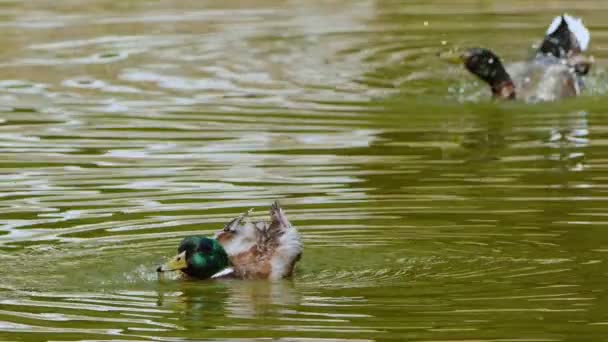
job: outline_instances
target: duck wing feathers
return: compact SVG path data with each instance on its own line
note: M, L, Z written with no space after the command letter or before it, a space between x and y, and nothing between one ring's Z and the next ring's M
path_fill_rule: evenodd
M506 67L512 78L517 90L518 99L528 102L533 102L553 101L561 98L577 96L580 92L582 87L581 81L568 65L552 57L549 57L527 62L514 63Z

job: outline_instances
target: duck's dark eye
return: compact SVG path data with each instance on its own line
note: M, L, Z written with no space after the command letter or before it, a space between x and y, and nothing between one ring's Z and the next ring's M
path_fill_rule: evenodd
M181 259L181 257L179 257L175 260L180 261Z

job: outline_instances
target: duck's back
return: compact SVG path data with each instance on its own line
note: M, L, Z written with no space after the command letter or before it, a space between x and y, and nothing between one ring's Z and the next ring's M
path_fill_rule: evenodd
M244 224L240 224L234 229L237 233L231 233L230 229L219 232L217 238L227 250L236 277L246 279L279 279L291 276L295 265L300 258L302 251L302 243L297 229L290 223L281 207L276 201L271 207L270 214L272 220L268 222L262 221L254 222L248 221Z
M256 222L255 224L258 235L257 243L250 249L238 254L232 255L230 257L235 273L239 278L248 279L279 279L291 276L296 262L299 261L302 250L301 240L297 230L286 221L288 225L277 224L273 219L273 222Z
M580 86L578 78L568 65L555 58L549 57L540 57L530 61L515 63L507 66L507 70L512 79L516 89L517 94L517 98L527 102L533 102L552 101L566 97L577 96L580 92Z

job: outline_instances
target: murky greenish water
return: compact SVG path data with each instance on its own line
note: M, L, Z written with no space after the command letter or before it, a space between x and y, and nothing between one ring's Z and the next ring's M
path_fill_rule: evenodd
M608 229L608 118L607 81L608 7L605 1L391 1L385 0L337 1L101 1L1 1L0 5L0 212L0 341L146 341L227 340L338 341L604 341L608 335ZM437 52L449 46L487 45L511 61L527 57L553 16L565 10L584 17L592 32L591 52L597 59L586 97L541 105L492 103L487 90L460 68L438 61ZM294 279L275 283L238 281L202 282L157 279L154 266L175 251L179 239L194 232L209 234L239 213L253 206L262 218L273 199L280 199L305 240L305 253Z

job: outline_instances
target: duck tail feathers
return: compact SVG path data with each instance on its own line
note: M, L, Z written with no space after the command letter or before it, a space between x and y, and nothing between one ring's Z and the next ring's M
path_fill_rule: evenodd
M560 27L564 23L566 24L568 29L574 36L577 40L581 51L586 51L589 45L591 39L589 30L585 26L580 18L574 17L566 13L565 13L560 16L555 17L550 25L547 30L547 35L551 35L555 33Z
M290 228L291 224L287 218L285 214L278 201L275 201L272 205L270 209L270 214L272 222L271 225L273 226L276 224L284 229Z

